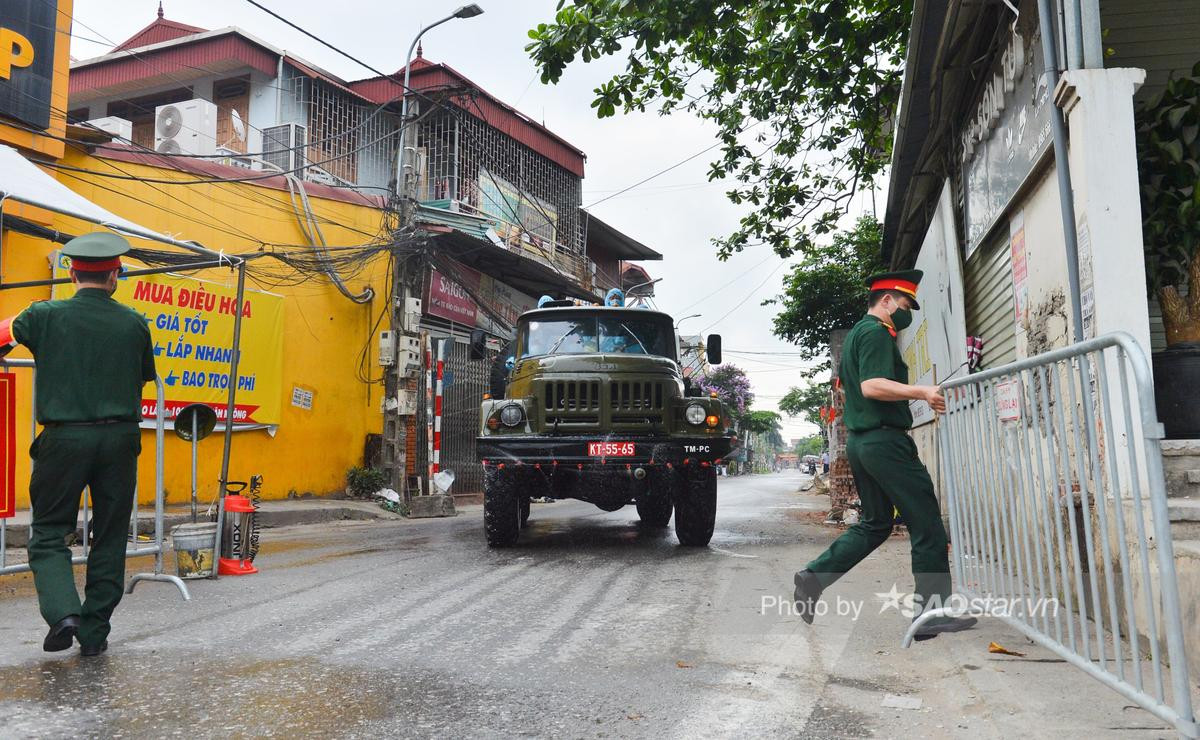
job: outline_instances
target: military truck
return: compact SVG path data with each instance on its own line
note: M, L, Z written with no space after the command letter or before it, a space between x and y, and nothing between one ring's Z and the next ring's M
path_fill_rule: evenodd
M484 467L484 523L488 546L505 547L516 543L529 515L531 497L576 498L610 512L633 503L644 526L666 528L674 512L675 534L682 545L705 546L713 535L716 506L715 465L728 455L735 440L730 411L719 399L699 392L681 372L679 339L670 315L642 308L576 305L558 300L519 316L513 340L495 358L499 381L482 404L478 455ZM721 363L721 339L711 334L706 341L707 361ZM483 356L486 337L477 332L472 338L472 356Z

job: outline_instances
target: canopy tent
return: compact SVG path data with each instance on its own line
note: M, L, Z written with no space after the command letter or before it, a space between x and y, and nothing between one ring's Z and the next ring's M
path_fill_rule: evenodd
M230 264L231 259L193 242L181 241L139 225L134 222L114 214L73 191L42 170L12 147L0 144L0 214L4 202L10 200L41 208L92 223L126 235L171 245Z

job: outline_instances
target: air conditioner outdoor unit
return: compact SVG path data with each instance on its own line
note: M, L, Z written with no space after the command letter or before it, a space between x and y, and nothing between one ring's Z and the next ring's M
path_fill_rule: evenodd
M268 166L266 170L276 169L287 172L298 172L307 165L307 131L304 125L289 123L263 128L263 160Z
M127 143L132 140L132 122L126 119L114 116L93 119L85 122L85 124L112 135L123 142Z
M216 142L218 109L216 105L203 99L191 100L155 107L155 150L160 153L175 154L211 155L215 153L217 146Z
M214 160L220 163L229 166L239 167L247 169L257 169L251 159L242 155L242 153L223 147L219 147L215 150L215 154L222 156L222 159Z
M305 170L304 177L305 181L337 187L339 184L339 179L324 170L314 166L310 166Z

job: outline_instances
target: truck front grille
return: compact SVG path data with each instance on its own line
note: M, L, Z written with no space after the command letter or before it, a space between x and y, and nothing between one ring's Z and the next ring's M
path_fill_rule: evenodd
M564 412L578 412L582 413L595 412L600 409L600 381L553 381L545 383L544 389L545 411L560 414ZM592 418L599 418L592 414Z
M599 380L548 380L537 383L534 393L538 396L543 421L550 429L565 432L570 429L581 431L598 428L627 433L649 432L661 427L665 422L671 395L670 385L662 381L644 380L603 381Z
M621 411L661 411L664 407L664 389L662 383L650 381L614 381L609 384L610 397L609 402L610 407L614 412Z

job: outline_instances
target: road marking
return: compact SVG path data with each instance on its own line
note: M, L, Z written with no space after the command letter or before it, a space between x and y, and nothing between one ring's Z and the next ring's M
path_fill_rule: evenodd
M712 550L725 555L738 558L744 558L755 559L759 556L755 555L738 554L715 546L710 545L709 548Z

